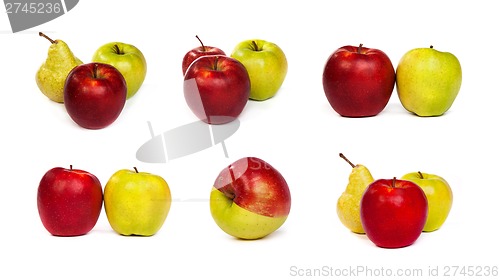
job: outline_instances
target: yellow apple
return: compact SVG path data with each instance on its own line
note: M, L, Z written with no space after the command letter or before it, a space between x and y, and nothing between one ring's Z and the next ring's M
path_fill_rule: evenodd
M120 42L110 42L99 47L95 52L92 58L92 62L97 62L109 64L118 69L125 79L127 86L127 99L128 99L135 95L142 85L145 79L147 71L147 65L146 60L142 52L138 48L133 45Z
M400 61L396 70L396 87L400 101L405 109L419 116L440 116L450 109L460 90L462 79L462 72L460 63L456 56L451 53L438 51L432 47L426 48L419 48L413 49L404 54Z
M288 65L286 57L282 49L274 43L268 41L255 39L243 41L236 46L230 56L236 59L244 65L248 72L251 86L249 98L253 100L262 101L275 96L285 79L288 69Z
M430 232L439 229L444 223L447 218L452 206L453 200L453 194L450 186L444 178L433 174L423 173L419 171L419 172L408 173L401 177L401 179L411 181L417 184L424 192L428 201L428 214L426 223L423 230L425 232Z
M152 236L159 231L167 217L171 204L171 195L169 187L167 183L161 176L145 172L139 172L134 168L136 170L120 170L112 175L105 186L104 193L104 206L108 220L112 228L118 233L124 235Z

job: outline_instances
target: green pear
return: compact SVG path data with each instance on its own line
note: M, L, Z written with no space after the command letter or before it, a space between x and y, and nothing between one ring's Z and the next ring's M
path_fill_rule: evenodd
M351 166L352 170L349 176L348 184L344 192L342 193L337 202L337 213L339 218L343 225L353 232L361 234L365 233L361 222L360 211L360 203L363 195L369 184L371 184L374 180L368 168L360 164L355 165L348 160L341 152L339 156L348 162Z
M456 56L451 53L438 51L431 46L428 48L419 48L413 49L404 54L400 61L396 70L396 87L400 101L405 109L419 116L440 116L449 110L458 94L461 86L462 78L462 72L460 63Z
M53 40L41 32L39 32L39 35L47 39L51 42L51 46L49 48L46 61L41 65L36 74L36 82L42 93L52 100L59 103L63 103L63 95L65 81L69 73L74 67L83 63L81 60L74 56L74 55L68 46L64 41L57 39L58 40Z

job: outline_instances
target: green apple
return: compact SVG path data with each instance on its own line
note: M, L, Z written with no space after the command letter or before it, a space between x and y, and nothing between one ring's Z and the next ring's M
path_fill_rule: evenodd
M248 72L251 84L250 99L260 101L268 99L275 95L282 85L287 74L288 66L286 56L280 47L274 43L263 40L254 39L241 42L237 44L230 56L241 62L246 68Z
M122 169L116 172L112 175L105 186L104 193L104 207L109 222L112 228L118 233L124 235L151 236L158 232L162 226L169 212L171 204L171 195L169 187L167 183L161 176L145 172L138 172L136 168L133 170Z
M453 200L453 194L450 186L444 178L433 174L423 173L419 171L406 174L400 179L411 181L417 184L424 192L428 201L428 215L423 231L428 232L434 231L440 228L444 223L447 218L452 206Z
M210 208L213 219L220 228L229 235L242 239L258 239L267 236L282 226L288 217L291 205L290 191L284 178L277 170L263 160L253 157L247 157L238 160L222 170L215 181L210 194Z
M419 116L439 116L445 113L451 107L459 92L462 80L462 72L460 63L456 56L451 53L438 51L431 46L428 48L419 48L413 49L404 54L400 61L396 70L396 87L400 101L405 109Z
M124 77L127 85L127 99L128 99L135 95L144 82L147 71L147 64L144 55L138 48L133 45L120 42L110 42L99 47L94 54L92 58L92 62L98 62L110 64L119 70Z

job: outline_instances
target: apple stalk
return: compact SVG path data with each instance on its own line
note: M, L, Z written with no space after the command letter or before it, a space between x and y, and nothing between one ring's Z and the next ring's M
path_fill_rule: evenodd
M201 45L203 52L207 51L206 50L206 49L203 43L199 37L197 36L199 35L194 36L197 38Z
M219 56L216 56L215 59L214 66L214 70L219 70L218 64Z
M232 201L234 201L235 197L236 197L235 190L234 186L232 186L232 182L233 184L236 180L232 166L229 166L228 169L229 173L231 177L231 183L225 186L220 189L226 197Z
M258 47L257 43L253 40L252 39L252 44L254 51L260 51L262 50Z
M100 78L98 74L98 65L99 64L95 63L93 68L92 71L92 78L96 79L99 78Z
M360 54L361 54L361 52L363 44L362 43L358 46L357 53Z
M121 50L117 44L116 43L113 47L114 52L119 55L124 55L125 53Z

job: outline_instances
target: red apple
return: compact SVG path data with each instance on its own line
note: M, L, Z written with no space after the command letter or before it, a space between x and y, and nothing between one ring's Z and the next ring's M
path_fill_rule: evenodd
M253 157L246 157L236 161L221 171L214 183L210 197L211 214L218 226L225 232L232 236L244 239L256 239L261 238L277 230L287 219L291 206L291 198L288 184L278 170L261 159Z
M362 225L369 239L375 244L380 247L389 248L398 248L408 246L414 243L420 235L426 222L428 210L428 205L425 193L418 185L410 181L394 179L379 179L370 184L362 196L360 207Z
M196 36L201 45L201 46L194 48L188 52L187 52L183 58L182 65L182 72L184 76L186 72L186 71L193 61L202 56L209 55L226 55L224 51L219 48L210 46L205 46L198 36Z
M324 68L323 77L323 89L330 104L335 111L342 116L347 117L365 117L374 116L380 113L386 106L392 94L395 83L395 71L390 59L385 53L377 49L362 47L362 43L359 47L351 46L345 46L338 49L329 57Z
M88 63L76 67L69 73L64 86L64 104L69 115L79 126L89 129L100 129L108 126L117 119L125 105L127 93L127 88L125 80L122 74L114 67L108 64L98 63Z
M52 235L59 236L74 236L83 235L89 232L96 224L100 214L103 202L103 193L101 184L97 177L86 171L69 168L56 167L46 172L39 184L37 195L37 204L39 215L44 226Z
M250 94L250 79L246 68L237 60L226 56L210 55L200 57L193 62L188 69L184 78L184 93L185 99L189 107L198 118L209 124L221 124L230 122L237 118L241 113L246 105Z

